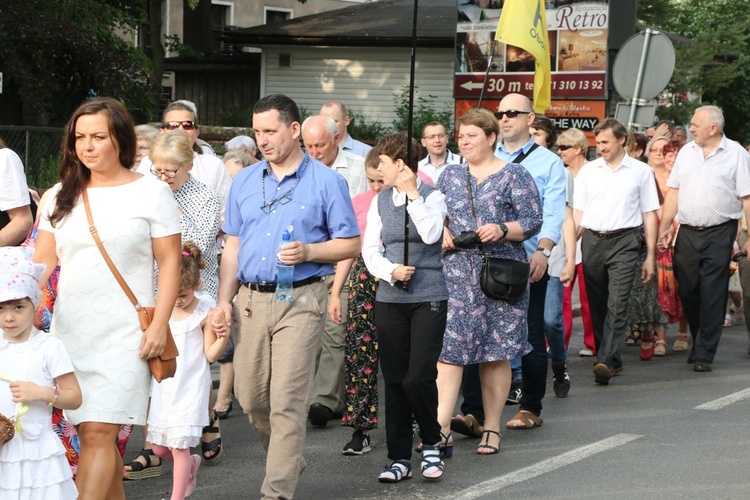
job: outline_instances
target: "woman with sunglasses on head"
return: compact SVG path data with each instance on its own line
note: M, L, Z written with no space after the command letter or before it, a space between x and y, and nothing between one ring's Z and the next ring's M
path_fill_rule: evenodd
M60 171L61 182L52 188L52 196L40 220L33 260L46 264L46 271L39 281L43 285L60 260L60 272L51 330L61 339L69 352L83 395L83 405L75 411L66 411L67 420L78 427L80 446L76 483L82 499L124 499L122 459L116 445L121 424L145 425L151 376L146 360L161 355L165 347L168 321L178 293L180 270L180 229L176 204L168 189L151 176L145 177L129 170L135 159L136 139L132 117L121 103L111 98L96 98L85 102L73 114L66 127ZM134 291L140 304L156 308L151 326L143 332L136 312L107 264L92 235L84 206L89 204L96 231L114 265ZM153 296L154 260L159 265L158 297Z

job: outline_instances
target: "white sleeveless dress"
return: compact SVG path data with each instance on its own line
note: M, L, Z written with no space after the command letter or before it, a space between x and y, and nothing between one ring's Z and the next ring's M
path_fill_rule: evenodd
M163 380L160 384L153 381L151 392L151 407L148 418L148 431L147 440L154 444L172 448L185 449L199 445L202 428L208 424L208 403L211 380L209 364L204 351L204 337L200 324L215 304L208 294L197 295L199 301L191 315L183 320L169 322L179 353L177 360L177 369L174 377Z

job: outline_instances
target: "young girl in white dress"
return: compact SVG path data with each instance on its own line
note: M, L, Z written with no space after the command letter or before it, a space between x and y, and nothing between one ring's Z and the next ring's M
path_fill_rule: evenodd
M0 445L0 499L76 499L78 494L62 443L54 431L51 423L52 407L75 409L81 405L81 391L66 349L53 334L40 332L33 327L36 307L41 298L38 280L46 267L41 264L34 264L26 251L18 247L0 247L0 327L2 331L0 342L0 413L16 420L15 435L10 441Z
M201 462L200 454L190 455L190 448L200 444L202 428L208 424L207 408L209 395L210 379L209 362L215 362L226 348L228 337L215 335L206 321L209 314L217 315L216 321L225 321L222 312L212 309L215 304L212 298L206 294L195 295L201 284L200 271L205 265L201 251L193 242L185 242L182 247L181 286L169 323L178 351L176 376L158 383L152 380L151 403L148 419L147 440L152 443L155 454L173 463L173 479L172 500L188 498L195 490L197 481L197 471Z

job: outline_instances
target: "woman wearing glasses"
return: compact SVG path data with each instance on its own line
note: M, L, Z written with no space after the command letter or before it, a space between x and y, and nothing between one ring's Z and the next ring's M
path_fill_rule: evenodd
M62 181L52 188L52 196L40 220L34 260L46 264L47 270L40 281L43 285L60 260L58 291L51 328L67 347L83 392L84 404L76 411L65 411L68 422L79 427L80 451L76 482L81 498L125 498L122 483L123 464L116 443L121 424L145 424L151 376L146 359L160 355L165 347L168 321L178 293L180 270L180 229L176 204L168 189L150 176L144 178L129 169L135 159L136 139L132 117L121 103L111 98L98 98L87 101L76 110L66 127L60 172ZM88 194L93 221L110 258L143 305L156 307L153 321L145 332L141 330L138 316L107 265L90 232L82 198ZM160 268L158 299L153 296L154 260Z
M149 158L152 165L149 174L166 183L170 188L178 206L182 242L191 241L199 247L204 255L205 267L200 271L202 291L209 295L211 301L216 302L218 291L218 263L216 255L216 235L218 231L220 210L218 195L214 191L195 179L189 172L194 157L190 141L183 132L171 131L159 135L151 145ZM151 444L147 441L136 459L125 466L125 479L138 480L161 475L161 459L153 454ZM205 429L210 442L202 443L204 458L208 461L215 460L221 451L221 440L210 434L218 434L218 426L215 431L212 424Z
M183 100L173 102L167 106L162 116L163 120L160 131L163 134L170 131L181 130L188 137L190 145L193 151L193 160L190 174L197 180L215 191L219 197L222 216L232 180L221 159L209 153L204 153L203 149L197 143L200 132L197 110L192 102ZM144 158L137 170L141 174L148 175L153 165L149 158Z

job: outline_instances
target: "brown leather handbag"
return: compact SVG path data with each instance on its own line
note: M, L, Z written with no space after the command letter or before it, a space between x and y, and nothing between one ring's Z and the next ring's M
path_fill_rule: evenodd
M147 329L152 322L155 308L141 306L130 288L124 280L107 253L97 233L92 216L86 189L84 189L82 195L90 231L105 261L125 293L135 308L143 331ZM179 353L168 325L165 349L160 356L148 360L150 371L157 382L173 377L176 371L176 358Z

